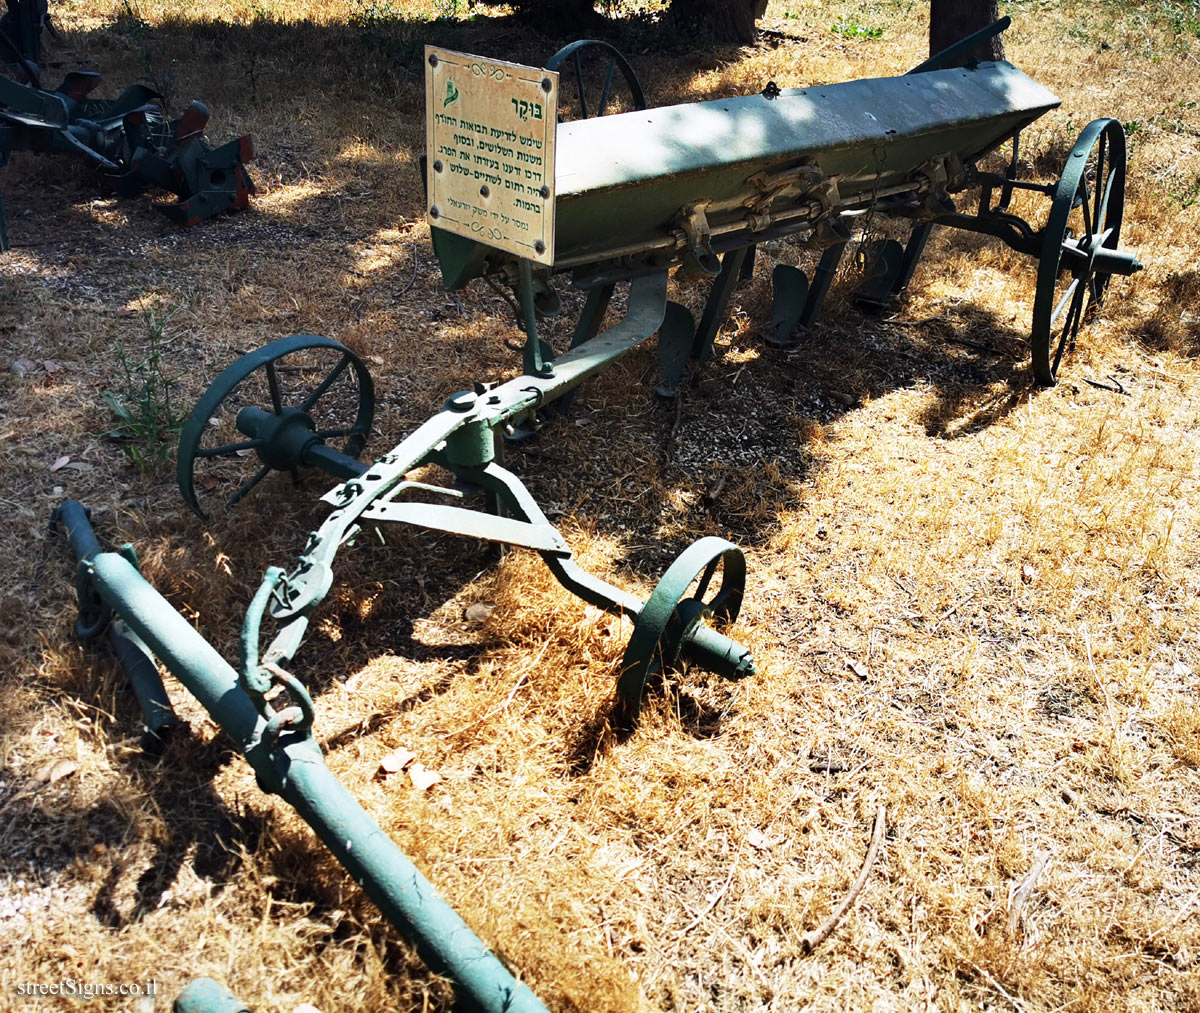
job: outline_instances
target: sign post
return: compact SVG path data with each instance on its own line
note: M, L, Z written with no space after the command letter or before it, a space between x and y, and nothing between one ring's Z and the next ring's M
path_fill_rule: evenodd
M428 224L547 266L554 263L554 186L558 75L554 72L426 46L426 146L428 162Z

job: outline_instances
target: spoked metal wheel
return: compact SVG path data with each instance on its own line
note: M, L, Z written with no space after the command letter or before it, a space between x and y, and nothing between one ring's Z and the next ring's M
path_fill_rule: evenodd
M561 119L574 120L614 113L646 109L645 96L636 74L628 60L617 48L602 40L578 40L559 50L544 65L545 69L560 72L559 113Z
M354 458L361 452L370 429L374 408L373 384L365 364L353 353L333 339L312 335L293 335L270 343L236 360L218 376L196 405L180 433L176 477L183 499L201 516L207 516L201 502L222 501L231 507L274 470L288 470L296 479L304 447L319 440ZM238 419L256 416L255 426L239 428ZM246 436L246 428L258 435Z
M1113 273L1130 274L1142 267L1133 255L1118 251L1125 192L1126 144L1123 126L1114 119L1095 120L1082 131L1067 160L1056 190L1044 234L1033 312L1032 365L1037 383L1052 387L1064 354L1073 347L1083 320L1102 303Z
M651 676L677 665L685 652L702 656L705 666L734 679L754 673L747 650L709 628L709 621L721 625L733 622L740 611L745 589L746 565L742 549L723 539L711 536L700 539L681 553L661 578L636 620L634 631L625 652L617 688L617 721L628 725L638 718L646 682ZM712 583L720 570L720 584Z

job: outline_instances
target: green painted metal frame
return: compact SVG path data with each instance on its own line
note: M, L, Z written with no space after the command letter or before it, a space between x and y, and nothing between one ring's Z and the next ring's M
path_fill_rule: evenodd
M203 977L190 982L177 996L172 1006L172 1013L251 1013L248 1007L230 991L211 978Z
M524 316L532 332L526 344L527 373L498 386L454 394L440 412L370 466L330 451L314 438L296 456L295 463L353 474L322 497L333 509L310 538L298 563L287 572L278 571L264 605L280 628L262 656L271 664L286 664L298 651L313 613L333 586L335 558L342 545L353 540L364 523L402 523L537 550L560 583L591 604L637 619L643 608L642 600L578 568L567 545L518 478L495 461L495 448L505 429L569 396L581 383L657 332L666 311L666 272L635 278L630 289L627 314L618 324L583 341L548 365L541 357L533 313ZM747 650L706 627L687 630L674 653L697 660L735 679L754 672ZM409 482L406 475L427 463L442 466L462 484L488 492L488 502L500 507L497 513L456 505L462 494L456 489ZM237 424L252 441L262 439L276 415L242 412ZM218 382L197 407L187 425L197 432L229 386ZM641 684L632 695L630 682L621 687L621 714L634 719L641 705ZM404 494L438 492L455 501L451 506L403 502ZM261 364L271 360L273 345L267 345L253 362ZM251 609L246 624L257 633L261 619ZM181 467L196 456L186 445L180 455ZM245 371L236 364L223 375L240 377ZM260 456L269 456L267 449L255 444ZM525 292L525 306L531 306L531 293ZM609 296L600 293L594 309Z
M605 270L626 278L640 266L677 266L690 250L685 210L701 203L714 249L748 245L771 234L794 235L817 231L818 224L873 205L895 206L930 193L927 162L952 157L964 166L972 164L1059 103L1059 99L1011 65L1004 62L778 92L651 109L560 124L557 138L555 272L574 271L577 279ZM515 258L470 240L447 242L440 229L432 230L446 286L454 289L485 272L513 277Z
M883 245L873 296L879 302L906 286L935 224L973 229L1036 257L1051 283L1064 271L1081 272L1075 292L1101 274L1130 273L1141 265L1115 248L1115 231L1084 237L1067 236L1058 218L1077 204L1085 171L1071 165L1058 187L1021 182L1015 173L1019 131L1059 101L1007 63L948 70L923 65L915 75L628 114L561 126L558 261L552 271L434 228L433 243L448 290L481 276L512 288L518 325L525 332L521 376L453 394L439 412L371 464L357 460L374 407L370 378L357 356L330 340L303 334L271 343L234 364L218 377L184 428L179 461L181 489L197 509L193 478L205 426L241 381L260 369L267 374L271 405L241 408L236 425L246 439L215 449L217 455L253 451L263 467L233 495L236 500L270 471L313 466L339 479L322 499L331 509L291 569L269 568L244 618L239 677L139 579L127 559L89 550L80 583L82 602L95 593L200 699L242 745L263 786L293 803L397 925L416 933L432 965L449 969L473 997L494 987L494 967L477 986L441 928L430 930L395 895L396 879L347 836L379 834L326 772L310 734L313 701L284 668L300 649L315 612L334 584L337 553L366 527L403 524L535 550L563 586L593 605L635 620L616 688L615 720L635 721L647 686L670 665L686 659L734 680L754 673L748 650L713 627L737 619L747 573L742 551L722 539L701 539L672 563L647 602L578 567L565 540L499 454L506 434L534 432L544 416L566 407L585 380L658 333L663 394L674 394L689 364L707 361L734 291L762 240L793 235L822 255L812 280L788 264L776 267L772 341L786 345L795 327L812 325L851 235L847 223L860 214L882 214L914 223L909 242ZM314 401L286 405L271 380L278 359L311 346L342 356L318 390L352 367L359 383L357 414L344 451L329 446L310 414ZM559 309L552 276L566 272L588 295L568 351L557 356L539 334L539 320ZM714 279L700 322L667 298L668 272L676 267ZM1052 225L1038 231L1007 210L1015 189L1035 190L1053 198ZM637 149L631 164L590 165L582 153L608 152L607 137ZM1014 145L1009 172L982 173L974 162L1008 140ZM616 325L601 329L617 285L628 284L627 311ZM949 196L974 185L981 189L978 213L961 213ZM1107 121L1084 132L1089 146L1101 137L1108 153L1120 147ZM409 478L427 464L443 468L454 480L442 486ZM881 123L871 110L894 107L897 126ZM292 704L279 712L270 701L282 685ZM659 143L675 146L655 165L647 162ZM465 499L464 489L481 491L482 506ZM464 953L476 953L474 936L461 943Z
M631 280L624 319L600 333L599 326L614 287L601 285L591 293L569 350L552 361L537 329L537 295L527 263L518 290L525 332L524 373L508 382L453 394L437 414L372 465L355 459L371 417L371 383L359 359L335 342L306 334L280 339L236 361L219 376L185 422L178 456L179 485L189 503L199 512L193 473L206 454L256 453L262 465L230 498L235 503L269 471L313 466L343 480L322 498L332 509L290 570L272 569L268 590L247 613L243 636L256 652L264 618L278 628L263 653L265 664L286 665L299 651L313 614L332 587L337 553L367 525L403 524L535 550L562 585L591 604L642 622L643 600L578 567L567 544L517 476L502 467L496 453L506 433L535 424L538 416L568 401L581 383L659 331L668 310L666 271L643 275ZM338 431L353 436L348 454L329 447L307 413L314 397L297 406L283 405L272 379L275 362L293 352L312 348L331 349L342 358L316 390L325 390L334 374L353 365L360 392L355 425ZM698 663L729 678L740 679L755 671L746 649L708 626L708 620L731 621L730 610L700 608L701 622L662 626L658 636L631 640L623 668L651 669L661 654ZM219 407L247 377L265 370L272 397L271 410L243 406L236 425L245 439L206 452L199 447L201 436ZM644 679L619 681L615 718L624 724L636 720L642 703ZM691 608L687 585L665 576L652 601L670 598L672 607ZM730 593L743 591L745 571L724 548L718 555ZM409 481L408 474L433 463L453 475L452 486ZM443 495L447 503L412 502L415 493ZM482 503L463 503L463 488L482 490ZM735 277L744 253L732 254L728 276ZM696 343L688 330L686 354L693 353Z
M253 643L243 643L243 668L240 674L143 578L127 553L102 552L81 504L69 500L55 511L78 555L78 583L86 587L85 600L98 603L127 626L203 706L237 746L254 770L260 788L289 802L394 925L410 938L429 967L453 980L465 1005L485 1013L545 1013L545 1006L495 957L330 772L312 735L313 704L303 686L275 666L259 663ZM282 686L290 704L279 710L267 694ZM261 610L270 591L260 589L255 603Z
M1105 244L1051 239L1007 211L1014 188L1050 193L1053 187L1020 182L1015 172L1019 130L1059 101L1006 62L939 70L950 50L906 76L647 111L560 125L559 209L587 210L595 225L583 232L560 214L556 247L565 260L550 270L436 229L431 230L448 290L484 273L513 289L518 325L525 331L521 377L452 395L440 412L371 465L355 460L369 422L370 380L362 370L367 404L360 403L351 454L327 447L305 415L308 405L282 406L274 392L271 410L242 410L237 427L249 439L222 449L254 449L264 465L234 499L272 470L315 466L343 480L322 498L332 509L293 567L277 574L270 591L269 617L279 626L263 655L272 664L287 663L300 648L311 616L333 585L336 553L367 524L403 523L537 550L561 582L586 600L658 631L632 639L624 668L650 672L663 656L701 661L734 678L754 670L745 649L728 640L712 651L698 645L714 632L706 623L681 623L682 613L698 609L717 622L730 616L664 577L674 619L663 623L646 612L648 605L576 567L566 545L516 476L501 467L495 452L505 433L530 434L555 407L566 408L583 380L657 333L662 395L673 395L690 364L704 364L756 244L775 235L796 235L823 254L812 279L786 264L776 268L772 342L787 345L795 328L813 324L851 234L846 222L859 213L880 213L914 222L908 245L882 244L871 301L884 302L908 283L935 223L983 232L1055 266L1127 273L1140 265ZM197 407L180 443L180 485L190 503L198 435L238 381L304 341L333 343L309 335L269 344L225 370ZM539 334L539 319L559 309L551 277L566 270L589 293L569 350L557 358ZM678 266L715 278L699 325L685 308L666 299L668 271ZM596 142L624 135L643 142L631 167L610 160L595 164ZM1003 176L978 171L973 162L1011 137L1014 161ZM617 284L629 283L628 310L623 320L601 333L601 322ZM458 486L434 486L408 481L409 472L431 463L449 470ZM645 675L618 682L619 710L637 716ZM613 194L646 223L629 236L617 235L626 218L605 214ZM980 186L980 208L974 215L959 212L948 194L973 184ZM486 491L483 510L460 502L462 486ZM440 493L452 502L436 505L405 501L413 491ZM675 147L661 165L647 168L647 153L668 142ZM695 141L714 123L729 145ZM1004 20L961 45L968 47L1008 26ZM893 98L886 124L869 110ZM1079 183L1066 181L1058 188L1075 196ZM737 574L733 556L717 554ZM885 143L890 157L870 148ZM263 616L248 617L256 632ZM656 209L675 207L665 219Z

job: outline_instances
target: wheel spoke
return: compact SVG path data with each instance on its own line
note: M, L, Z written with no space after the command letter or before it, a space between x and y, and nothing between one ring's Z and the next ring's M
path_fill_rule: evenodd
M1110 172L1106 180L1102 191L1098 189L1097 193L1096 230L1099 232L1104 230L1107 224L1109 202L1116 176L1116 172Z
M1055 346L1053 361L1051 367L1051 372L1056 375L1068 343L1068 329L1065 325L1059 335L1058 340Z
M1075 277L1064 293L1061 299L1055 307L1050 319L1051 325L1056 321L1061 314L1063 310L1071 299L1079 286L1079 279Z
M1080 327L1085 299L1088 291L1088 286L1076 283L1074 293L1063 328L1063 341L1069 340L1072 345Z
M703 601L709 585L721 560L720 555L712 559L708 564L702 574L695 596L699 600Z
M264 442L260 437L248 440L209 448L197 448L194 455L199 458L208 458L232 455L245 450L252 450L263 446Z
M1052 370L1056 375L1063 355L1067 348L1073 348L1075 338L1078 332L1082 314L1081 309L1087 289L1076 281L1073 287L1074 295L1056 348Z
M1102 202L1106 202L1105 193L1107 186L1107 178L1111 176L1111 168L1108 164L1108 135L1106 131L1101 133L1097 150L1096 171L1094 185L1094 197L1093 218L1095 231L1100 231L1103 227L1103 220L1101 216L1101 208Z
M1085 173L1085 176L1081 178L1079 186L1079 193L1081 197L1081 206L1084 229L1084 238L1090 241L1095 230L1092 219L1089 204L1090 200L1088 184Z
M573 60L576 72L577 82L581 108L581 115L584 119L589 118L589 114L585 91L585 84L580 51L577 49L573 55Z
M351 361L348 356L343 355L339 361L317 387L305 399L300 406L301 410L306 412L310 410L345 370Z
M238 489L228 502L228 506L234 506L238 502L258 484L272 469L268 466L264 466L249 480Z
M600 116L604 115L606 109L611 87L617 64L615 55L610 61L602 90L596 115Z
M283 407L278 377L273 360L265 364L265 369L271 400L275 415L281 415Z

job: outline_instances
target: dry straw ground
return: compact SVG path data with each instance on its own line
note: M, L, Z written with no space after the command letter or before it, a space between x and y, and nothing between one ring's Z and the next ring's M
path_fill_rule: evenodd
M1009 58L1064 99L1028 136L1028 171L1050 180L1082 124L1103 113L1128 124L1133 148L1125 237L1149 267L1120 281L1054 390L1031 390L1026 348L1033 265L986 242L944 236L932 246L905 305L884 320L858 317L839 290L816 336L785 356L762 342L769 263L738 296L724 351L671 407L651 394L652 352L638 353L586 389L572 418L512 457L587 564L644 594L674 555L698 536L719 532L747 548L752 577L738 635L754 650L761 674L737 687L685 672L627 743L597 740L627 630L569 598L530 557L417 534L342 554L342 578L296 668L318 692L318 731L332 767L474 927L554 1010L1018 1009L1200 1010L1200 745L1196 435L1200 421L1198 55L1194 4L1010 3ZM145 356L158 318L177 403L186 407L237 353L296 330L330 334L370 359L381 399L371 451L381 453L463 385L514 370L505 304L486 290L444 294L420 211L423 41L536 63L560 44L493 12L472 22L451 4L226 0L55 3L63 38L57 57L94 60L115 88L142 74L213 107L213 140L253 130L261 153L255 209L179 234L143 203L97 199L87 176L68 163L18 157L2 177L16 248L0 260L0 352L60 367L0 377L3 597L0 601L0 1009L59 1008L17 996L19 981L156 979L166 997L201 972L221 979L258 1010L447 1009L448 996L295 817L268 798L176 683L169 689L193 730L155 764L136 751L137 713L112 660L73 641L69 553L45 528L50 509L66 495L89 503L104 541L136 543L146 575L226 654L263 567L295 558L325 482L267 482L235 513L204 524L182 509L168 468L139 474L103 432L112 426L101 392L125 393L118 355ZM902 71L923 57L926 6L909 0L863 4L776 0L768 13L779 30L754 48L715 52L617 26L655 104ZM830 940L805 957L800 937L826 916L858 872L877 805L889 813L884 848L861 896ZM444 779L428 791L377 774L381 757L404 745ZM1023 906L1014 891L1046 853L1050 860ZM78 766L51 784L47 764L63 758ZM484 622L464 618L472 603L495 607Z

